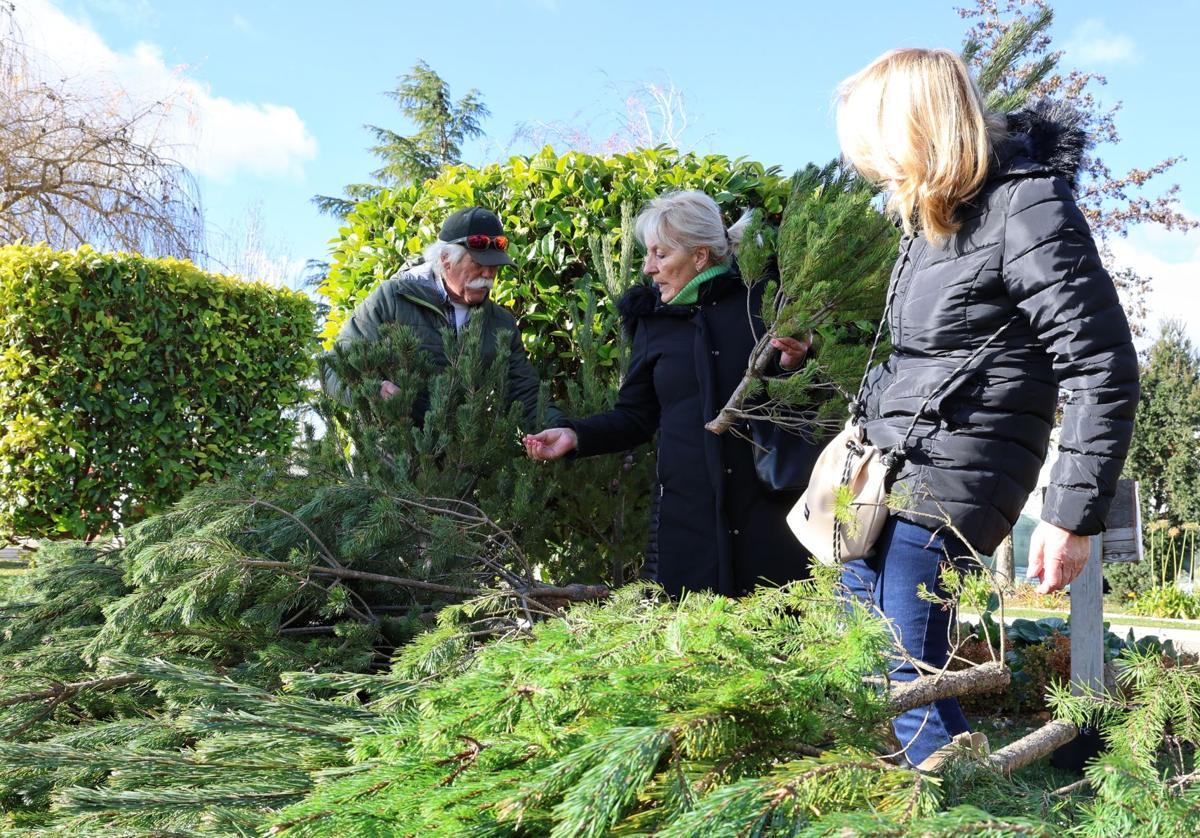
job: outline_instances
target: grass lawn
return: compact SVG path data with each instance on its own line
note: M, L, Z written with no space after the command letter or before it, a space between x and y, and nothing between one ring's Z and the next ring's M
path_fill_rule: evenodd
M1200 631L1200 620L1188 620L1157 618L1130 614L1105 611L1104 620L1116 624L1153 628L1168 628ZM1070 616L1068 610L1014 607L1008 606L1004 611L1006 619L1023 618L1036 620L1045 617L1060 617L1065 619ZM961 613L965 616L978 619L978 612L963 609Z
M3 600L11 583L22 574L26 572L27 568L25 564L16 562L0 561L0 600Z

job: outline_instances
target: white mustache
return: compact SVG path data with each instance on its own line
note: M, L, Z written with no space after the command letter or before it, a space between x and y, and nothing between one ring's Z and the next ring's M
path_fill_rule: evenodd
M493 287L494 281L490 279L481 277L476 279L468 280L465 284L465 289L476 290L489 290Z

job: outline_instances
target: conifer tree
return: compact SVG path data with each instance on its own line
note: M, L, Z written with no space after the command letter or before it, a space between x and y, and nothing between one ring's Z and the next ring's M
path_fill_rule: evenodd
M1200 521L1200 435L1200 356L1178 321L1169 321L1162 328L1159 338L1151 347L1141 371L1141 393L1135 431L1125 469L1126 475L1139 481L1140 493L1150 520L1165 519L1176 525Z
M1144 300L1152 278L1118 265L1107 242L1114 236L1126 234L1133 225L1150 224L1170 230L1190 230L1200 223L1182 211L1178 201L1179 184L1168 185L1157 195L1148 194L1152 186L1184 159L1179 155L1143 163L1124 172L1116 172L1105 162L1103 148L1121 142L1115 118L1121 104L1103 105L1095 90L1106 83L1104 75L1059 66L1063 53L1053 49L1049 29L1054 19L1050 0L972 0L956 11L971 22L962 53L975 73L989 108L1003 113L1018 109L1033 99L1053 99L1080 111L1090 141L1076 192L1077 201L1100 245L1101 255L1118 288L1135 334L1141 334L1145 312Z
M370 174L375 182L352 184L346 187L346 197L316 196L313 200L321 211L344 217L353 207L355 202L376 194L381 188L423 181L436 175L442 167L461 163L461 149L463 141L483 136L482 122L490 113L478 90L473 88L455 102L452 97L449 86L425 61L418 61L399 81L396 88L386 94L398 104L402 113L415 127L415 133L406 135L385 127L366 125L377 143L369 149L381 162L381 167Z
M0 731L11 740L34 743L98 723L120 731L145 713L174 712L145 690L141 677L111 670L110 657L155 657L224 674L244 684L274 687L282 671L365 673L385 666L391 652L425 629L446 603L473 600L465 633L503 633L554 611L573 598L603 597L606 586L553 586L540 581L524 544L544 550L546 526L541 498L557 487L519 454L515 413L494 408L505 404L506 364L483 365L477 322L448 351L453 363L439 374L429 374L412 334L397 330L383 342L354 346L339 360L360 408L344 418L345 438L331 415L327 438L304 442L290 459L261 461L231 480L198 489L173 509L128 530L124 544L54 545L39 551L36 571L0 614L0 670ZM82 758L61 769L0 774L0 800L25 799L34 810L44 810L57 786L101 782L109 772L85 771ZM378 370L402 370L400 396L385 402L366 394L378 392Z

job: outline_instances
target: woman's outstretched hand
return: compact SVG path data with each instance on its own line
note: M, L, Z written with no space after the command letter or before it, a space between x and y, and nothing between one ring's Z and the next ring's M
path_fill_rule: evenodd
M803 339L775 337L771 341L771 345L780 351L780 366L786 370L792 370L800 366L807 354L812 342L812 336L808 335Z
M1088 536L1077 535L1050 523L1043 521L1037 525L1031 537L1027 578L1040 578L1041 582L1037 589L1038 594L1062 589L1082 571L1090 556L1090 542Z
M528 455L532 460L547 461L559 459L577 447L578 439L575 431L568 428L551 428L534 435L526 435L522 440Z

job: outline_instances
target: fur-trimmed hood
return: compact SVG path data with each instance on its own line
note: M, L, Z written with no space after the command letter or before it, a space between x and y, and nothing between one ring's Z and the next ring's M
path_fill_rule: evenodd
M1023 157L1065 179L1075 190L1089 142L1085 114L1070 104L1051 100L1042 100L1026 108L1010 113L1006 117L1009 136L996 150L1002 168L1006 168L1018 157Z
M692 317L696 311L696 305L669 305L662 303L659 289L651 282L636 284L628 289L616 303L621 319L622 330L630 340L636 331L639 319L653 317ZM726 296L742 286L741 277L735 261L729 271L714 278L704 285L699 292L699 301L703 303Z
M660 297L658 291L651 283L638 283L629 288L620 298L617 303L617 308L621 318L622 327L627 333L631 331L635 320L653 315L660 302Z

